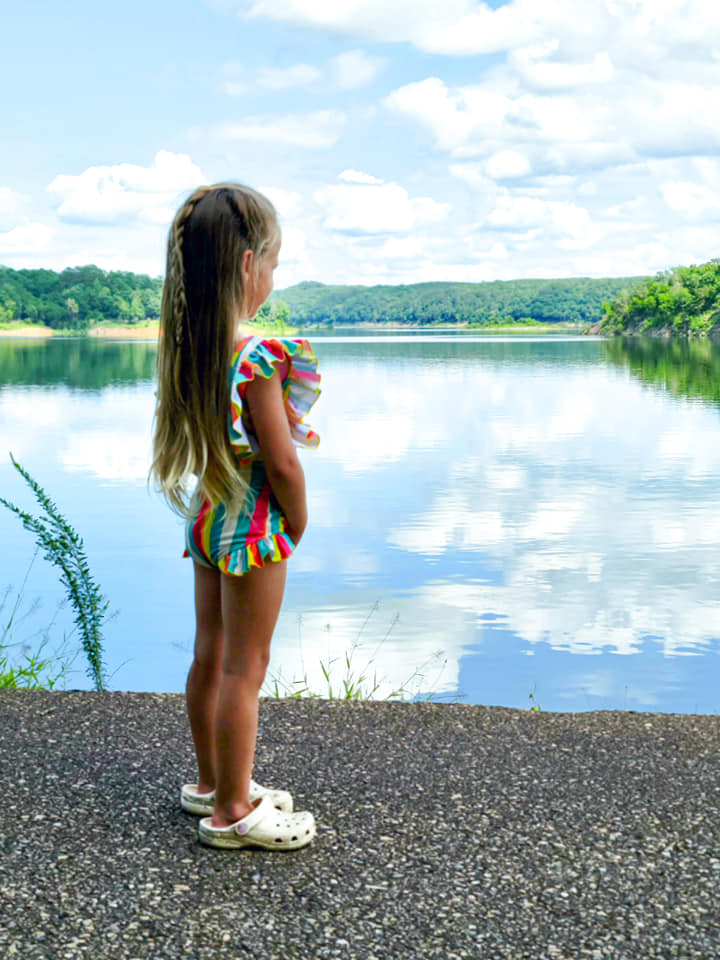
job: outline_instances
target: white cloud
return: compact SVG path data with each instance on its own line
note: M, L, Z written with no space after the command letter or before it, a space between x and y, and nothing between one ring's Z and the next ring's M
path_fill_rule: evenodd
M304 231L300 227L291 226L283 228L282 243L279 267L276 276L276 285L279 289L286 285L304 278L309 260L307 245L307 239Z
M56 461L70 470L83 471L106 480L136 480L142 484L147 480L151 451L151 438L148 426L152 416L153 400L152 389L146 385L105 387L96 397L91 410L81 394L60 386L48 387L48 410L30 427L31 409L22 390L13 389L6 392L0 400L0 425L15 456L19 457L39 448L46 451L48 460ZM116 415L121 408L122 418Z
M511 230L523 230L529 227L552 225L563 237L558 244L564 248L577 248L591 245L600 237L600 231L592 222L587 209L567 202L557 201L548 201L526 196L513 196L506 193L498 196L495 208L487 217L487 221L490 225Z
M0 187L0 229L9 229L17 225L22 213L26 206L27 198L19 193L7 187Z
M220 125L215 131L220 140L276 143L313 149L325 149L334 145L339 139L346 124L347 116L342 110L328 109L305 114L290 115L273 117L248 117L239 122Z
M385 181L366 173L350 168L342 171L338 176L339 179L346 182L366 184L381 184Z
M332 185L317 191L314 195L316 200L325 210L325 224L329 229L344 232L355 232L373 234L403 232L422 224L443 221L450 213L450 205L438 202L428 197L411 198L406 190L397 183L389 182L378 184L357 183L346 185Z
M608 650L625 654L638 650L644 636L661 636L665 655L701 648L719 632L720 604L709 585L707 570L697 576L698 563L720 566L720 557L706 553L720 532L720 513L708 484L720 465L717 419L709 408L703 416L663 394L645 390L607 369L592 366L569 373L560 390L555 382L541 398L539 380L529 389L525 370L475 372L474 405L457 402L471 387L459 376L442 395L432 389L433 406L415 411L416 423L450 432L449 449L460 437L468 456L436 474L432 493L415 504L413 512L398 516L387 536L392 546L429 559L479 549L487 560L482 567L504 570L500 585L470 579L425 584L415 596L420 605L462 610L475 622L483 611L493 611L503 629L511 630L531 643L548 642L553 648L588 654ZM583 459L596 477L608 477L608 463L624 459L641 467L640 480L655 483L659 498L645 512L638 512L632 479L610 481L611 496L599 497L595 481L569 489L564 471L539 477L533 465L552 463L571 469L581 446ZM626 434L625 419L631 406L644 426L642 436ZM679 503L658 491L676 489L679 482L695 489L691 497ZM666 575L671 550L673 571L685 571L670 585ZM641 554L626 550L629 541L642 545ZM601 425L594 435L588 424Z
M136 219L152 223L164 224L170 221L182 196L203 183L205 179L199 167L186 154L175 154L164 150L157 153L150 168L127 163L110 166L90 167L79 175L58 175L46 189L61 198L58 214L61 220L84 223L107 224Z
M676 211L690 219L697 219L702 216L712 213L716 215L720 214L720 196L707 186L691 182L676 182L662 185L662 193L667 204L672 210Z
M333 84L344 90L357 88L368 85L373 82L385 65L386 61L382 58L370 55L362 50L351 50L338 55L332 58L329 65L330 79Z
M303 63L280 67L263 67L251 72L244 63L227 63L222 68L222 89L227 95L239 97L247 95L258 89L272 91L286 91L305 87L314 89L317 93L325 91L328 85L332 88L347 90L363 87L372 83L387 63L384 58L371 55L359 49L347 51L333 57L323 66Z
M115 429L110 431L87 432L83 435L74 434L68 441L66 449L60 454L60 461L68 471L88 471L104 480L145 480L148 474L148 446L146 438L136 430L128 429Z
M527 48L553 53L559 48L568 50L585 69L572 71L540 69L537 79L544 84L593 83L611 72L613 63L589 50L595 44L615 45L628 57L642 63L647 59L658 71L664 68L662 57L673 51L679 56L699 58L695 46L707 46L708 38L717 37L720 30L720 9L714 0L584 0L580 12L576 0L558 0L540 5L534 0L512 0L494 8L481 0L454 0L441 4L434 0L338 0L331 4L310 0L244 0L236 5L241 14L329 29L384 43L409 43L425 52L449 55L480 54ZM711 49L701 59L712 60Z
M555 62L549 59L559 48L559 40L553 39L539 47L523 48L510 51L508 59L510 65L528 86L536 90L576 90L581 87L603 83L613 78L615 71L611 58L607 52L597 52L589 62Z
M595 196L597 194L598 190L597 184L593 182L585 182L580 185L577 190L578 196L589 197Z
M451 175L463 181L474 188L478 195L482 192L495 196L495 184L493 180L489 178L486 172L486 164L475 162L460 162L450 164L448 169Z
M302 198L300 193L273 186L260 186L258 190L268 197L276 209L278 214L281 219L288 218L298 215L302 206Z
M0 253L7 255L22 255L38 253L49 249L53 238L54 232L51 227L40 223L26 222L4 233L0 233Z
M9 188L4 187L0 187L0 212L5 213L7 210L16 205L19 199L19 194L16 193Z
M690 174L692 178L667 180L660 183L660 189L667 206L672 210L680 214L683 219L693 220L708 219L715 220L720 212L720 162L719 158L698 157L685 164L675 164L670 173ZM667 170L660 167L658 171L660 178L667 174Z
M493 154L488 160L485 166L486 173L492 180L501 180L519 178L529 174L531 167L528 159L525 155L513 150L503 150Z
M604 163L616 153L619 158L628 155L625 147L606 143L603 134L605 117L586 109L580 101L569 96L542 97L522 92L504 92L496 87L478 85L450 88L441 79L433 77L398 88L384 99L386 109L414 120L430 132L439 148L457 157L486 154L499 144L505 145L498 153L525 157L526 165L530 166L525 150L532 147L547 168L563 167L564 153L553 155L550 150L559 148L573 154L576 163L582 160L582 152L587 154L586 162L592 164L599 157Z
M379 257L391 260L403 260L416 262L424 260L429 254L429 249L432 245L429 238L413 234L412 236L400 237L390 237L384 243L379 253Z
M282 276L340 282L509 279L519 276L605 275L650 272L686 260L706 260L720 250L720 179L701 169L718 161L720 138L715 106L720 100L719 7L695 0L583 0L580 16L575 0L511 0L494 9L478 0L339 1L330 7L313 0L212 0L212 4L319 28L320 47L310 42L299 55L205 69L205 83L213 75L236 93L260 92L261 98L212 101L190 158L176 159L177 184L167 161L137 165L112 162L85 170L86 162L51 169L41 184L52 181L50 194L21 201L10 188L32 192L23 179L0 188L0 248L6 263L60 267L81 257L125 269L162 270L163 229L183 195L207 177L273 184L291 258ZM492 49L496 56L463 59L460 71L447 60L415 56L409 46L450 56ZM356 95L352 89L391 77L386 99ZM389 71L388 43L399 43ZM325 193L330 183L354 192ZM53 178L59 169L81 175ZM324 211L312 200L320 190ZM344 52L315 56L314 49Z
M505 95L478 87L466 87L451 91L440 78L432 77L419 82L410 83L392 92L383 102L389 110L410 117L428 128L435 138L439 147L452 152L464 147L473 136L483 139L500 134L510 103Z
M408 42L425 51L436 53L485 53L503 49L512 42L530 42L537 34L537 13L529 0L517 0L496 10L477 0L455 0L441 5L434 0L394 0L393 4L382 0L338 0L331 5L314 0L256 0L248 8L252 16L302 23L346 32L370 40L382 42ZM247 10L247 5L243 3L242 10Z
M600 169L645 158L717 153L720 149L720 129L715 121L715 106L720 100L720 58L713 57L712 23L717 26L715 36L720 35L720 7L711 9L698 0L671 0L660 19L647 16L648 5L624 0L609 5L602 0L584 0L582 22L572 13L570 0L559 0L549 5L530 4L528 0L516 0L500 9L518 21L525 14L535 23L533 42L508 42L506 63L486 70L479 82L453 86L437 76L407 84L392 91L383 101L386 108L417 123L431 135L437 147L455 157L492 157L500 154L519 153L536 174ZM502 173L502 166L488 162L491 177ZM703 29L698 26L701 16L706 18Z

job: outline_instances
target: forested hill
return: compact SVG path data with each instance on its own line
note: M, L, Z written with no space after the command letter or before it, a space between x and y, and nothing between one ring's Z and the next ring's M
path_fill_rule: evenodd
M482 283L435 282L409 285L353 286L330 286L308 281L278 292L271 307L287 321L297 326L364 323L380 323L422 325L432 323L501 323L529 319L542 322L594 323L600 319L603 302L616 297L621 290L634 287L647 278L579 279L497 281ZM41 323L53 328L83 330L97 323L128 324L159 319L162 279L125 272L107 272L91 265L57 272L41 269L14 270L0 266L0 322ZM281 303L289 306L289 318Z
M720 340L720 259L714 259L699 266L680 267L660 273L653 279L645 282L632 291L625 291L604 306L603 319L594 332L624 334L644 334L667 336L706 336Z
M106 272L94 266L69 268L60 273L44 269L15 270L0 266L0 322L21 321L29 323L40 323L56 329L85 329L97 322L125 323L142 322L159 319L162 279L120 271Z
M594 323L600 319L603 302L617 296L621 290L634 287L646 278L628 278L598 279L578 278L568 279L496 281L481 283L432 282L409 285L351 286L329 286L312 282L301 283L278 292L277 296L289 305L291 322L295 324L318 324L380 322L400 324L512 322L527 318L542 322Z

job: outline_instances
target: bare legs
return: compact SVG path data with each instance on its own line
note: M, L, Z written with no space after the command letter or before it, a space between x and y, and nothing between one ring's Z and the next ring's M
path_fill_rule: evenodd
M221 828L246 816L251 808L248 794L256 743L258 718L258 698L269 660L270 644L284 593L287 562L276 562L250 571L241 577L227 576L195 564L195 603L197 623L194 660L189 672L187 686L187 707L198 763L198 787L201 792L217 789L213 825Z
M216 570L194 564L196 628L194 659L189 671L186 688L186 698L188 715L194 742L198 766L198 791L207 792L215 789L216 773L215 752L215 719L217 700L222 671L222 658L224 639L221 606L221 574Z

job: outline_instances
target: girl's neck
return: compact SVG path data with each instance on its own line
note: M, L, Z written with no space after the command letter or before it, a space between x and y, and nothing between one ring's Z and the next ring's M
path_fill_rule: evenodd
M256 332L252 327L249 320L242 318L237 323L235 328L234 339L235 344L242 341L255 334Z

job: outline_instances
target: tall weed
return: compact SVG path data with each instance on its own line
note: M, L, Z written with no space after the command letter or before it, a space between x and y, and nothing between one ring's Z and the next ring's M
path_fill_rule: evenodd
M41 509L41 513L37 516L22 510L10 501L0 497L0 502L17 516L28 531L34 534L38 548L46 559L60 569L60 580L65 588L67 597L75 613L74 621L88 662L87 672L97 691L106 690L106 676L103 660L102 637L102 626L110 604L93 578L88 565L83 539L64 517L43 489L11 455L12 464L28 485Z

